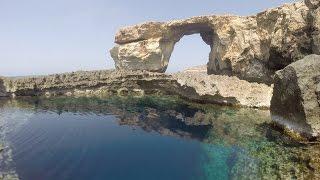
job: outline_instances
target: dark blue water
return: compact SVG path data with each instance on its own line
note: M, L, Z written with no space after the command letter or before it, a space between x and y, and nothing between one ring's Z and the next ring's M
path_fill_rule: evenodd
M196 141L182 139L166 136L162 136L156 133L148 133L140 129L132 129L131 127L118 125L114 116L100 116L89 114L88 115L68 113L56 114L42 112L34 115L24 127L17 133L10 137L14 145L15 157L19 175L28 179L139 179L194 179L201 176L200 161L203 150L200 143Z
M250 179L261 178L262 171L270 168L272 174L272 163L278 163L287 157L281 157L270 160L270 153L278 154L277 144L268 139L269 130L262 125L269 119L267 112L255 110L244 110L197 105L191 105L180 100L155 97L137 98L127 99L111 98L102 100L89 98L26 99L3 101L0 113L5 128L10 129L5 136L12 154L12 161L10 165L20 179L41 180L73 179L77 180L86 179L138 179L154 180L175 179L179 180L198 179Z

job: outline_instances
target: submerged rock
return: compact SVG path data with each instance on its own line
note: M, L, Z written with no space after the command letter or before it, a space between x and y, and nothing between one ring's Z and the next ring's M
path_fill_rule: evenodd
M320 136L320 101L319 94L320 72L320 55L310 55L301 60L291 64L282 70L277 72L275 77L274 92L271 103L271 112L273 120L279 124L309 137Z
M4 148L3 144L0 143L0 153L4 151L5 148Z
M208 63L208 74L222 74L235 75L242 79L258 82L272 83L275 71L279 70L309 54L318 53L319 37L317 29L319 17L317 13L318 1L312 0L306 0L307 5L303 2L299 2L291 4L286 4L280 7L267 10L256 15L244 17L227 15L221 16L205 16L193 17L188 19L165 22L149 22L120 29L117 33L115 39L116 46L111 51L111 55L115 62L117 69L124 70L145 70L159 72L164 72L168 65L175 43L179 41L184 35L199 33L205 43L211 47ZM315 15L310 19L310 13Z

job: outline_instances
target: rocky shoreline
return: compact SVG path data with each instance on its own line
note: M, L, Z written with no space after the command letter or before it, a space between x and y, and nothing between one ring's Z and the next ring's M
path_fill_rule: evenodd
M200 103L204 106L211 104L225 106L246 107L237 111L233 120L227 111L215 116L211 114L207 115L199 110L191 116L182 117L179 110L170 110L165 112L170 117L183 121L184 126L190 128L184 131L175 131L168 122L163 120L159 114L164 113L155 108L145 108L146 115L144 121L139 121L140 113L125 113L120 107L106 106L101 106L95 101L85 105L91 107L78 107L75 100L71 106L61 106L64 111L76 112L76 110L83 108L91 112L103 112L105 108L114 108L112 112L120 117L119 124L141 127L148 131L153 131L166 135L199 139L203 139L202 135L193 137L192 130L203 130L197 126L212 126L214 130L224 142L233 141L240 141L236 133L229 139L230 134L226 135L223 131L225 127L224 121L230 123L233 131L241 133L247 133L245 128L237 126L237 122L254 115L244 126L264 129L263 136L274 140L281 141L281 147L293 140L298 142L292 150L284 152L282 148L273 146L277 143L267 146L261 146L266 149L253 149L256 156L266 158L266 162L272 161L269 166L276 169L278 173L277 177L287 178L292 171L287 166L279 167L273 167L275 158L288 152L293 154L292 159L285 159L289 163L303 164L303 167L296 168L297 178L319 179L320 161L320 49L320 0L306 0L275 8L247 17L226 15L222 16L202 16L166 22L149 22L122 28L115 35L115 47L110 50L110 54L114 61L116 69L92 71L81 71L41 76L11 77L0 77L0 100L5 99L0 106L16 102L17 97L32 96L41 96L44 100L42 105L55 111L55 104L50 101L50 97L103 97L123 96L143 97L147 95L164 95L177 96L187 101ZM167 74L165 72L175 45L183 36L199 33L202 39L211 48L207 65L190 68L182 72ZM5 118L0 118L0 168L0 179L18 179L16 172L8 167L12 152L5 140ZM262 120L254 126L254 119L260 115L268 118ZM263 151L270 152L270 156L264 156ZM248 133L247 137L258 135ZM274 174L271 172L263 172L267 174ZM36 104L33 102L26 105Z
M2 96L7 96L11 97L20 96L56 96L60 95L71 96L97 96L120 95L124 95L141 96L145 94L165 94L178 95L182 98L201 103L211 103L223 105L227 105L240 107L269 108L272 94L272 87L264 84L252 83L234 77L214 75L207 75L195 72L193 73L183 72L172 74L155 73L144 71L129 71L125 72L110 70L105 70L101 71L82 71L70 73L52 75L35 77L7 78L2 78Z
M264 11L253 16L214 15L193 17L186 19L163 22L148 22L122 28L116 33L115 40L116 45L110 52L118 70L145 70L155 72L165 72L175 45L183 36L193 34L200 34L202 39L211 49L207 65L207 74L226 75L246 81L239 82L233 81L240 86L245 85L245 90L240 87L235 88L229 83L229 79L221 80L221 84L228 86L220 92L234 91L230 94L240 93L244 99L253 98L244 93L256 91L244 84L249 82L254 83L274 84L274 92L270 107L273 120L276 124L305 137L312 139L320 136L320 95L319 91L320 67L320 53L320 0L304 0ZM237 98L240 104L249 107L261 107L267 104L264 100L269 99L265 96L253 101L255 105L240 100L241 95ZM265 92L257 91L256 95L269 94L267 88L263 88ZM210 76L204 79L204 85L212 81ZM216 103L221 104L226 99L219 101L208 101L208 103ZM188 84L194 84L193 81L184 81ZM264 103L257 105L256 101ZM193 98L192 92L189 99Z
M177 95L188 100L198 102L232 106L270 109L274 122L281 126L310 139L320 136L320 56L315 54L320 54L320 2L316 0L306 0L302 2L298 2L267 10L252 16L243 17L239 16L202 16L166 22L149 22L123 28L118 31L115 37L116 46L109 51L115 63L116 70L84 71L44 76L12 78L8 77L0 77L0 97L33 96L97 96L120 95L142 96L146 94L162 94ZM183 36L199 33L205 43L211 47L207 68L207 74L203 73L203 66L176 74L165 74L174 46ZM202 71L197 73L197 69Z

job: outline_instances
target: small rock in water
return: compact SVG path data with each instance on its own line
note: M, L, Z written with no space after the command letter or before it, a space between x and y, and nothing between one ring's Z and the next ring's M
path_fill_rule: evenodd
M0 154L3 150L4 151L5 148L4 147L1 143L0 146Z

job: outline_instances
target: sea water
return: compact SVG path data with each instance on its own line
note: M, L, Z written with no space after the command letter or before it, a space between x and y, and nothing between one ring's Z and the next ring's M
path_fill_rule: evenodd
M296 179L300 177L313 177L310 168L304 163L298 160L302 147L296 143L291 143L283 134L272 127L269 111L264 110L224 107L190 103L176 97L168 96L145 96L140 98L130 97L108 97L100 98L86 97L78 98L66 97L44 98L28 98L6 99L0 100L0 139L3 149L0 153L0 179L4 177L35 180L81 179L148 180L167 180L174 179L178 180L233 179L272 179L281 178Z

